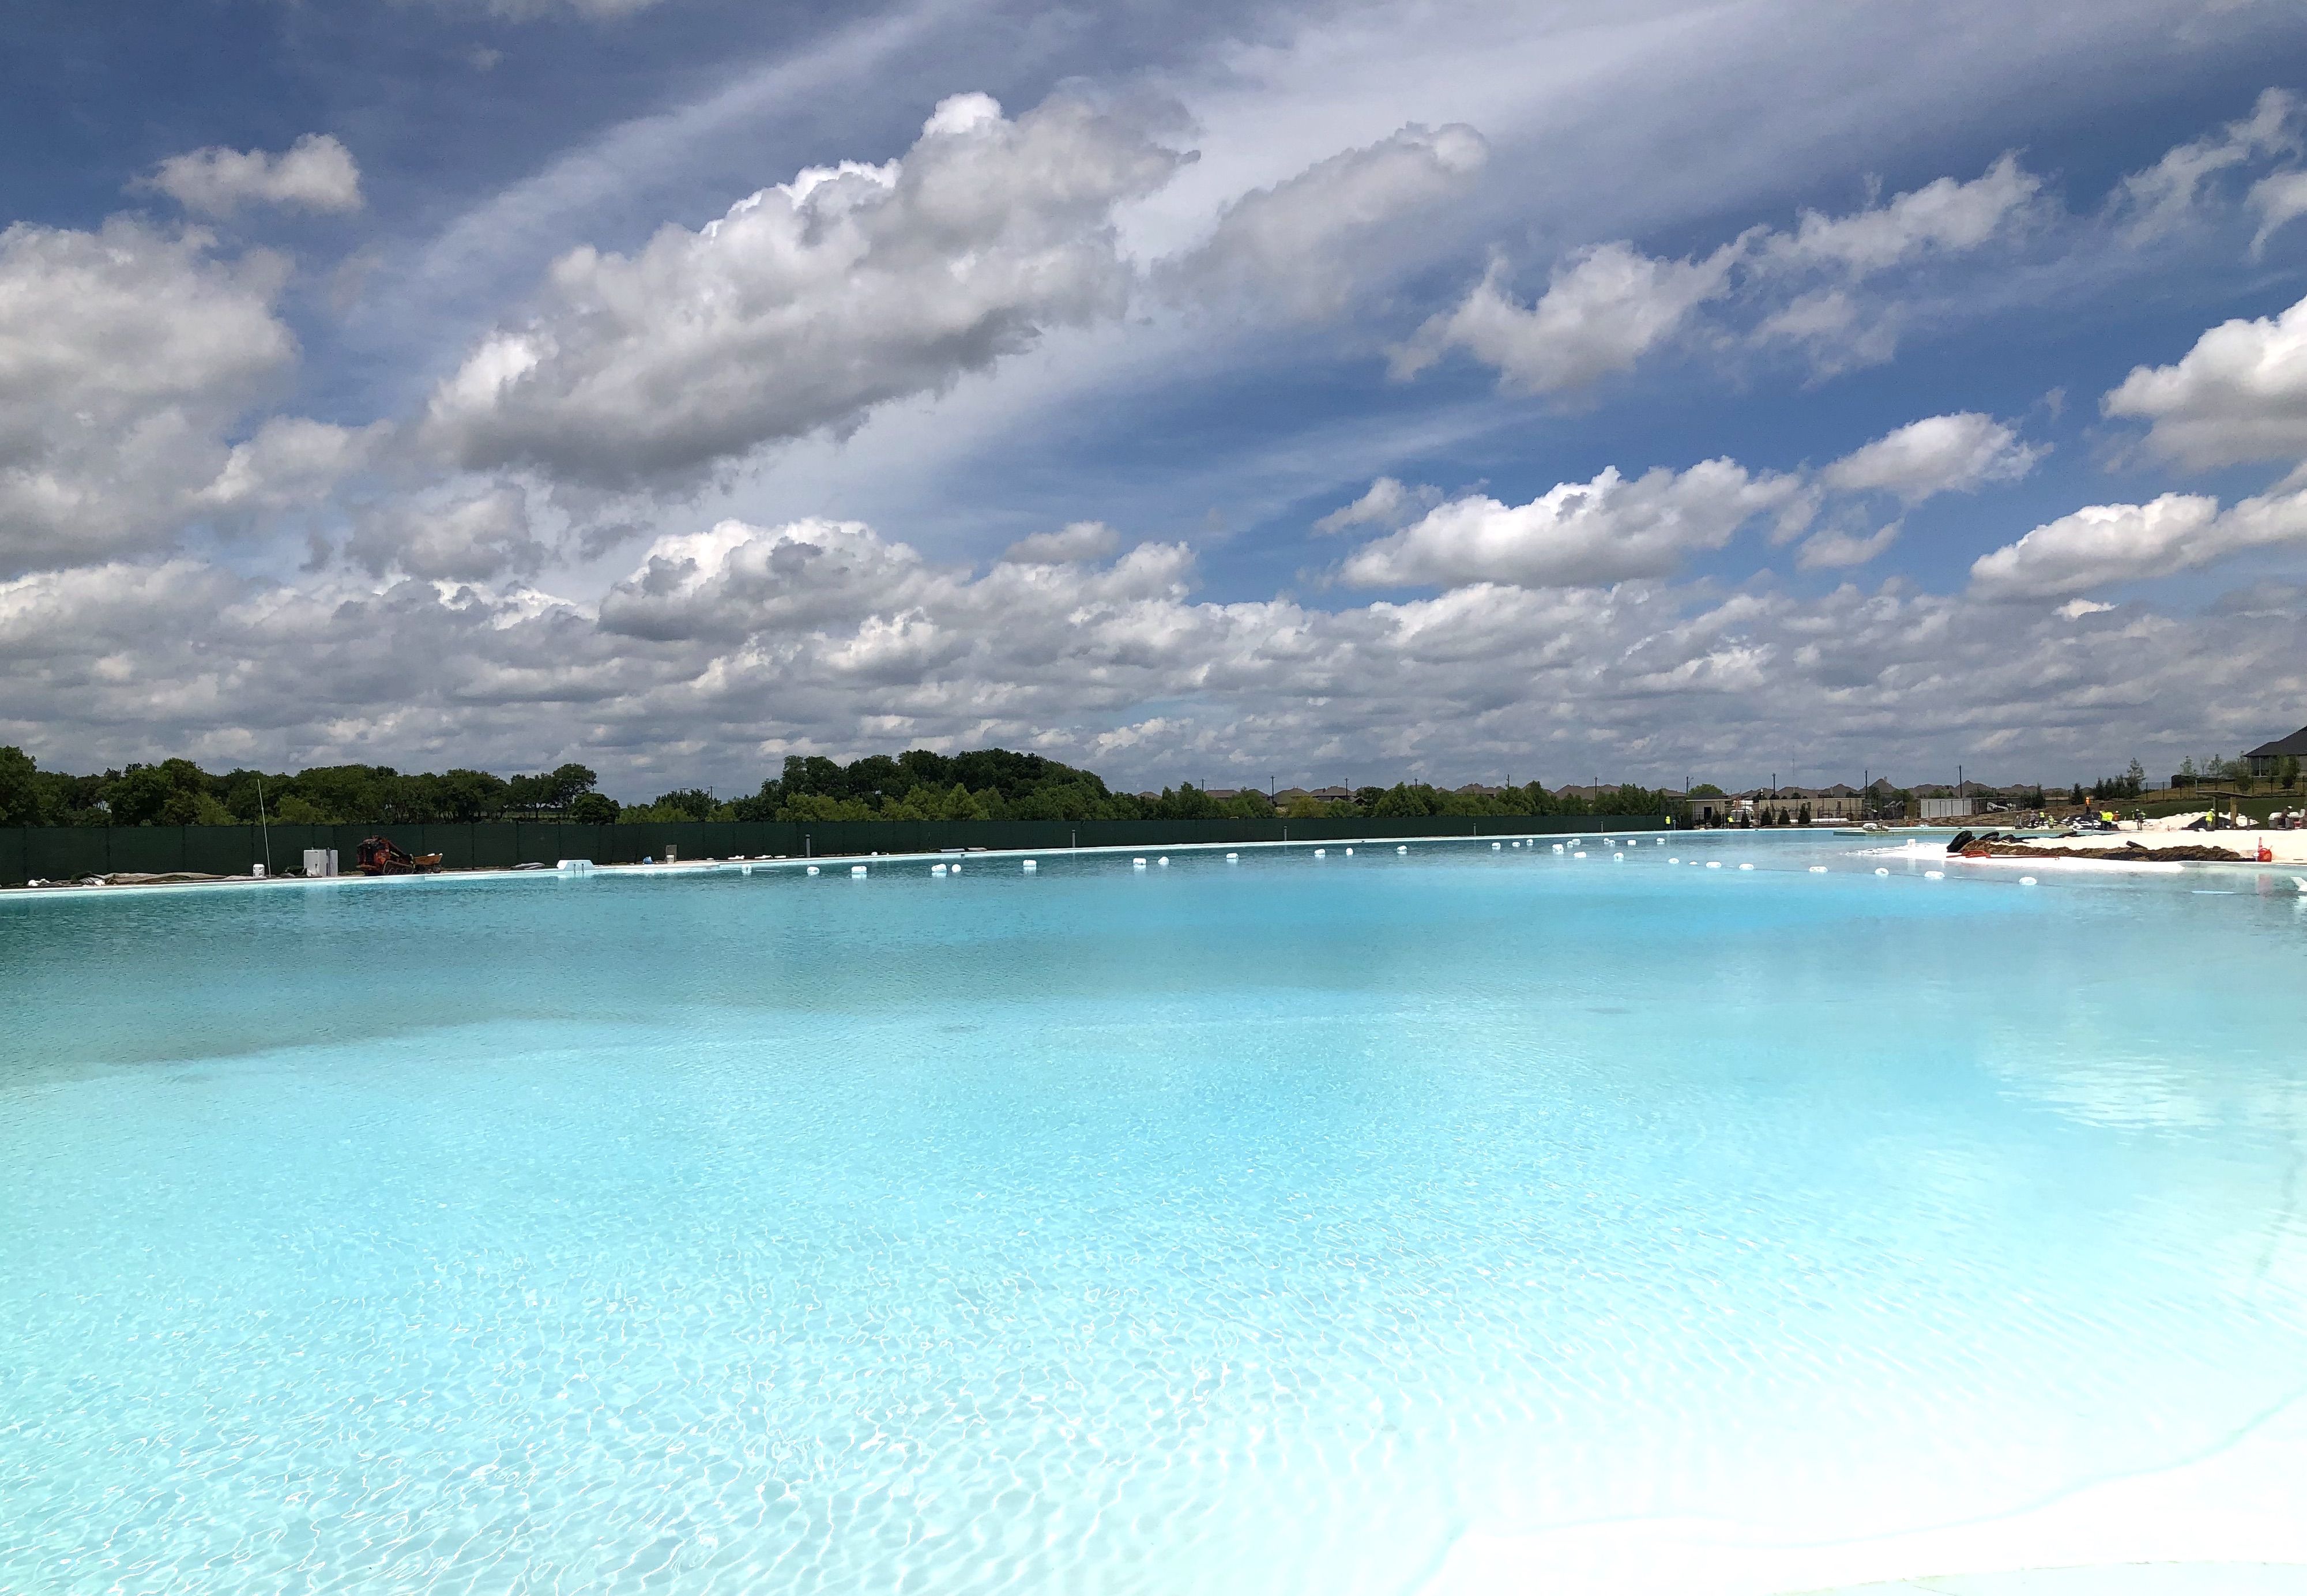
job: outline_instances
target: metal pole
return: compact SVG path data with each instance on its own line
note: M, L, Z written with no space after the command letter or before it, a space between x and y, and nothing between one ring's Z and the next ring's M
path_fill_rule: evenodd
M260 815L260 826L265 857L267 878L270 879L274 873L269 845L269 826L266 821L261 777L257 779Z

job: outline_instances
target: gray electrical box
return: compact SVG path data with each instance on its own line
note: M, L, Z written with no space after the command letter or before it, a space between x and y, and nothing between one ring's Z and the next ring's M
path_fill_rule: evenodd
M307 878L333 877L339 875L339 854L336 849L305 849L304 853L304 872Z

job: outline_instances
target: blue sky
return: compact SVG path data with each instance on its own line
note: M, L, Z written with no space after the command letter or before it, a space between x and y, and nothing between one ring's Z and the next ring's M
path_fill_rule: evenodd
M1710 5L1042 6L945 3L832 11L681 0L426 0L355 5L216 0L191 6L12 7L0 58L0 737L67 768L180 752L213 763L593 764L624 797L694 780L746 789L789 752L1028 746L1128 782L1388 779L1854 780L1860 770L2061 780L2234 751L2307 722L2307 21L2294 4Z

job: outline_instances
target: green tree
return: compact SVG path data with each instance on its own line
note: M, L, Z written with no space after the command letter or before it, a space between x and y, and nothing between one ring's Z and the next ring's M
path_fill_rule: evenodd
M386 802L380 785L399 776L392 767L351 764L340 766L312 768L290 778L288 794L300 798L340 823L373 823L385 819Z
M579 794L570 805L569 817L573 823L589 825L614 824L618 819L621 807L615 801L598 792L588 791Z
M683 820L702 821L713 819L721 807L708 789L692 788L673 791L659 795L650 807L662 818L677 817Z
M776 818L780 819L808 821L868 820L877 817L862 801L805 792L788 798L782 802Z
M956 782L939 802L937 818L942 820L985 819L990 818L990 811L985 802L975 795L963 784Z
M210 777L192 761L171 758L153 765L131 764L108 785L105 797L114 824L125 826L202 824L199 798L210 795ZM223 812L219 804L210 812Z
M53 824L47 794L37 778L37 763L16 746L0 744L0 827L16 828Z
M1175 790L1165 787L1154 807L1154 818L1169 819L1200 819L1215 818L1218 812L1217 805L1203 789L1187 784Z
M502 814L507 802L507 783L486 771L451 768L440 778L440 803L444 819L467 823L495 819Z

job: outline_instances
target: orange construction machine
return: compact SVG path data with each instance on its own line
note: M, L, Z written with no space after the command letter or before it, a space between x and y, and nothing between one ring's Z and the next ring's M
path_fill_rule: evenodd
M412 855L388 838L375 837L362 841L356 851L356 868L359 873L369 876L386 876L438 872L442 866L442 854Z

